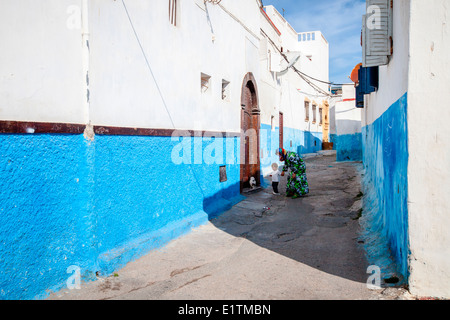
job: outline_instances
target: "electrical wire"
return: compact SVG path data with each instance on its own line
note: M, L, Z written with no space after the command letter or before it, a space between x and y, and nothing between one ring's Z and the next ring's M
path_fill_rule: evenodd
M125 0L122 0L122 3L133 31L136 39L138 43L144 58L147 66L153 79L162 101L168 115L173 128L175 128L175 124L174 123L171 115L169 111L166 103L161 91L154 75L151 67L146 54L141 43L138 35L131 18L128 11L127 7L124 1Z
M331 85L340 86L345 85L349 85L347 84L343 84L335 83L318 79L304 73L294 67L293 68L298 75L309 84L317 91L318 87L313 84L312 86L310 82L310 81L305 80L304 77L326 84ZM261 29L261 31L265 36L288 63L290 63L285 54L280 50L269 36ZM319 92L328 96L333 96L326 92L319 88Z

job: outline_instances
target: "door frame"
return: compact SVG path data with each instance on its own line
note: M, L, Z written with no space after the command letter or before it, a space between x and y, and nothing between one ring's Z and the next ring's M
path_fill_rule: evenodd
M260 170L260 112L258 94L256 80L251 72L246 74L242 83L241 92L241 127L240 150L240 191L242 192L244 188L248 187L248 182L251 176L254 176L258 187L261 183ZM251 98L251 105L247 105L247 101L246 92L250 92ZM245 116L246 112L250 118L250 123L245 123ZM253 163L248 163L250 159L253 159ZM252 144L246 143L246 141L252 141Z

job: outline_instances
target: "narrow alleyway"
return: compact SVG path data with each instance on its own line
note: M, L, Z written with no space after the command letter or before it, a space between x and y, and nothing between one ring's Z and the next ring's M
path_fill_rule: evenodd
M393 299L399 297L400 291L396 289L382 290L369 290L366 285L368 267L358 235L361 204L359 163L336 163L334 155L307 158L307 174L310 186L310 196L293 200L284 196L283 179L280 185L282 195L273 195L270 187L261 192L249 195L246 199L218 218L186 235L128 265L113 276L82 285L80 290L65 290L51 295L48 299Z

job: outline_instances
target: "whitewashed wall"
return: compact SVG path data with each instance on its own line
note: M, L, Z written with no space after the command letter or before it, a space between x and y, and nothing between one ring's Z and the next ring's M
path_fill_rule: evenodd
M447 0L422 1L418 0L399 0L394 2L393 21L394 54L388 65L379 67L380 86L377 92L365 96L365 106L363 114L363 125L369 125L377 119L396 101L407 92L408 162L407 174L408 184L408 237L410 254L409 261L409 289L413 295L450 298L450 277L448 273L450 266L450 235L448 231L450 224L450 206L447 200L450 189L450 144L447 138L450 134L450 130L446 120L450 118L450 112L447 107L449 98L448 90L450 62L449 56L450 48L448 39L450 31L448 21L450 7Z
M0 3L0 32L3 42L0 54L0 95L2 99L0 107L0 119L7 120L78 123L125 127L195 129L236 132L240 130L240 103L242 82L246 73L251 72L259 80L259 48L260 22L259 1L251 0L239 1L223 0L219 5L205 4L201 1L193 0L178 1L178 17L177 26L170 25L167 0L144 1L74 0L20 1L6 0ZM84 8L89 15L89 57L83 61L82 16ZM202 72L211 76L211 83L208 92L201 94L200 76ZM222 80L229 81L230 98L222 101ZM89 104L87 104L87 88L84 68L89 66Z
M378 91L365 96L365 107L362 121L364 126L371 124L383 114L387 109L391 105L407 92L408 88L409 46L409 4L410 0L396 0L393 12L393 38L395 42L394 54L392 55L388 65L379 67L379 86Z
M409 161L408 170L409 205L409 221L411 256L410 263L411 274L410 279L410 289L413 294L450 298L450 221L450 205L448 199L450 191L450 128L448 121L450 114L448 103L450 96L448 88L450 81L450 38L450 3L446 0L436 0L428 1L412 0L411 4L410 31L410 66L408 96Z
M240 97L243 78L247 72L252 72L258 80L259 16L258 2L253 0L241 2L247 10L238 9L232 1L222 1L221 5L233 15L235 19L217 5L202 4L197 1L179 1L178 20L177 26L170 25L167 10L167 1L138 2L126 1L131 24L121 1L98 0L91 4L91 86L94 93L91 100L92 120L93 124L136 127L192 129L194 124L195 129L218 131L240 131ZM230 101L221 101L222 79L230 82ZM207 93L201 93L200 76L202 72L212 77ZM245 24L247 31L241 23Z
M2 41L0 53L0 120L81 123L85 123L84 102L86 98L85 83L82 72L81 19L81 0L48 0L44 1L26 0L2 0L0 4L0 37Z
M305 131L318 132L322 132L322 127L319 123L319 106L328 99L316 91L306 82L302 79L291 69L288 73L280 78L281 89L280 106L280 110L284 115L284 126L291 128ZM281 33L280 38L284 53L292 58L299 52L300 58L294 67L310 76L327 82L329 78L329 55L328 44L322 36L320 32L316 32L316 41L311 41L307 44L298 41L298 33L282 16L273 6L265 6L267 14ZM316 114L316 124L312 123L312 109L310 105L310 120L305 122L305 115L304 104L306 98L317 105ZM327 92L328 86L322 83L312 81ZM284 61L282 61L281 70L288 64ZM312 58L307 57L311 54Z
M355 88L353 84L348 85L342 85L342 97L341 101L337 101L335 105L335 123L336 133L339 135L346 135L350 134L361 133L361 109L355 107Z

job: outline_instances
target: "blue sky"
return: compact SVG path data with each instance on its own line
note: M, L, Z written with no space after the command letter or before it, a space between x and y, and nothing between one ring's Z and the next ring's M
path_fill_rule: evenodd
M284 17L292 26L297 32L314 31L318 30L322 32L329 43L330 57L330 81L336 83L347 83L352 82L348 77L355 65L361 62L362 51L361 50L360 40L362 20L362 16L365 12L365 0L263 0L263 5L273 5L281 14L285 8Z

